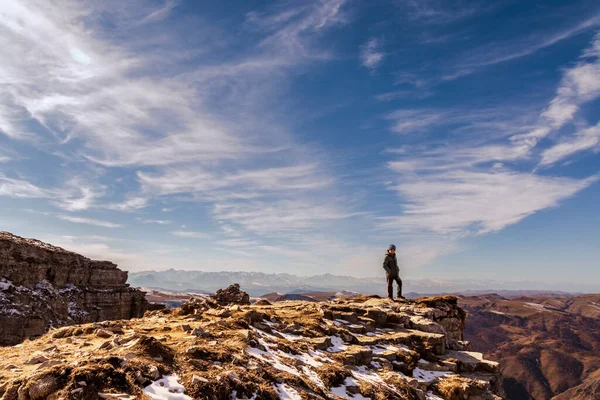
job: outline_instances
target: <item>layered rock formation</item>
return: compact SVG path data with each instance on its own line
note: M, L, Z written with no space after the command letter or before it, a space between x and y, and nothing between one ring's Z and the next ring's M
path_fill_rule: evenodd
M144 293L127 285L127 272L118 269L116 264L105 261L94 261L75 253L32 239L25 239L6 232L0 232L0 345L14 345L26 339L44 334L49 328L78 323L138 317L143 315L146 305Z
M164 399L168 395L178 399L247 399L270 400L280 399L467 400L496 400L501 398L502 379L496 363L485 360L480 353L466 351L467 344L461 340L464 315L453 296L398 303L376 297L364 296L350 300L341 299L330 302L285 301L270 305L220 305L211 297L193 299L180 309L147 312L144 318L127 321L107 322L63 328L21 346L0 348L0 400L58 399Z

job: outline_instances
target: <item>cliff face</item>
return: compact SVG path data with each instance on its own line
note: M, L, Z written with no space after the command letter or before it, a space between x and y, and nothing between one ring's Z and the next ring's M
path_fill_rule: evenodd
M467 351L468 343L461 341L465 315L458 305L455 297L442 297L395 303L372 295L326 302L284 301L271 305L267 300L251 305L246 304L238 289L234 287L227 290L227 296L191 299L179 309L147 312L144 318L127 321L105 322L62 328L21 346L0 348L0 400L67 399L164 399L168 395L178 399L250 399L265 400L288 399L455 400L498 400L502 398L502 380L497 363L484 360L480 353ZM227 299L241 299L241 304L226 304Z
M36 240L20 238L7 232L0 232L0 345L14 345L28 338L42 335L51 327L80 323L118 319L125 319L142 316L145 310L146 304L144 293L126 284L127 272L119 269L115 264L104 261L94 261L75 253Z

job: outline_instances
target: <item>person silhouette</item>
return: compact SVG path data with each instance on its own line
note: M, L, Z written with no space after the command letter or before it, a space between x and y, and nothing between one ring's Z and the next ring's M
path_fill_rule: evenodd
M398 286L398 299L405 299L402 294L402 281L399 276L399 268L396 255L396 247L394 244L390 244L386 253L383 263L383 268L386 272L387 284L388 298L393 300L393 284L395 280Z

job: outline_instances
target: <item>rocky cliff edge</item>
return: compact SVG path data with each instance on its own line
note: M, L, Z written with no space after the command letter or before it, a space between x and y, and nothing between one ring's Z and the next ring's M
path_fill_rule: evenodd
M14 345L26 339L40 336L50 328L70 324L137 317L141 317L145 310L146 304L144 292L127 286L127 272L119 269L115 264L105 261L96 261L66 250L37 240L22 238L7 232L0 232L0 345Z
M297 301L288 301L270 304L265 300L255 304L225 304L224 298L246 298L235 295L239 288L235 287L219 298L192 298L179 309L146 312L145 318L80 325L54 330L36 341L28 341L17 347L0 348L0 400L57 399L259 399L324 399L501 400L501 376L497 363L485 360L480 353L468 352L468 343L461 341L465 315L454 297L427 298L409 302L392 302L372 295L321 303Z

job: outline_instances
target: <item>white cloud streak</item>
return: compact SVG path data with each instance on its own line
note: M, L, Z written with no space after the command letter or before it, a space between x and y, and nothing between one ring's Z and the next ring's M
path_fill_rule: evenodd
M182 238L205 239L210 237L211 236L206 233L202 232L190 231L183 231L179 230L181 231L173 231L169 233L173 235Z
M563 127L574 120L582 105L590 102L600 97L600 57L597 50L600 45L600 34L595 38L590 47L583 52L583 59L573 67L565 69L562 79L555 96L550 102L548 106L540 115L540 121L534 129L524 134L514 135L511 139L513 143L533 148L544 138ZM547 166L576 152L594 147L593 141L596 132L592 129L586 130L572 139L544 152L540 165Z
M111 203L105 206L105 208L112 210L127 212L131 212L145 208L148 204L148 197L132 197L120 203Z
M152 12L142 19L138 24L141 25L163 20L167 18L170 14L173 9L180 5L180 0L167 0L162 7Z
M551 165L568 157L579 152L592 149L600 150L600 124L578 131L575 135L564 140L543 151L540 163L541 166L546 166Z
M69 211L79 211L88 209L94 204L94 200L102 196L103 187L99 186L88 186L78 178L74 178L66 182L64 186L60 188L43 188L23 179L10 178L0 172L0 196L19 198L32 198L47 199L59 208Z
M24 180L8 178L0 172L0 196L3 196L17 198L46 198L50 196L45 190Z
M541 36L539 35L529 37L519 43L512 42L488 44L486 48L492 50L478 49L473 50L474 56L462 62L461 70L498 64L527 56L588 30L600 26L600 14L595 14L576 24L561 31L546 34Z
M378 68L383 61L385 57L385 53L381 51L382 45L382 40L375 38L371 38L368 42L361 46L360 55L361 64L365 67L373 71Z
M57 214L56 217L63 220L75 223L91 225L106 228L122 228L124 225L101 220L90 218L75 216L71 215Z
M230 217L234 219L232 227L241 235L250 232L273 232L275 226L323 227L316 210L331 214L330 219L340 219L353 214L333 201L323 200L336 184L312 147L297 145L286 127L270 116L270 101L279 94L278 83L285 79L289 69L332 58L331 51L319 46L319 40L328 29L347 23L343 12L344 0L328 0L293 5L267 7L265 12L249 13L242 29L257 36L256 43L243 43L246 50L227 57L225 51L210 52L203 48L193 51L207 53L206 61L177 64L172 59L193 57L179 38L158 29L179 3L169 0L159 9L149 10L143 5L62 0L51 4L41 1L24 3L10 0L0 9L0 33L9 45L0 48L0 85L5 89L0 101L0 129L6 136L32 144L49 143L49 149L71 147L66 156L70 161L88 165L90 161L107 169L126 168L133 171L138 187L131 187L121 202L106 201L103 196L113 194L114 188L97 185L72 185L56 204L67 210L103 209L131 212L147 207L153 200L174 196L212 205L215 221L227 223ZM53 199L58 190L40 188L27 182L5 181L2 191L7 195ZM261 220L258 207L273 203L274 213ZM110 32L102 31L101 15L116 25ZM218 45L227 47L227 41L217 31ZM175 231L174 235L189 237L195 232ZM293 205L300 205L299 216L293 219ZM153 46L151 52L141 50L139 43ZM45 129L30 130L33 121ZM242 216L232 213L233 209L241 210Z
M150 219L138 218L138 222L139 221L145 224L150 224L167 225L172 223L173 222L168 220L164 220Z
M600 124L577 130L573 135L562 138L554 145L541 150L537 146L541 139L573 122L582 105L600 97L600 72L598 60L600 41L599 35L589 48L584 51L581 59L575 66L565 69L555 97L541 114L537 124L524 124L515 131L511 123L495 123L500 134L494 137L488 130L478 130L488 137L476 142L472 139L450 145L435 144L397 150L397 160L389 162L388 167L398 175L396 182L389 185L403 201L403 214L393 217L381 218L379 223L382 228L402 232L409 235L420 234L456 238L498 231L516 223L531 215L556 206L599 180L599 175L583 179L549 176L524 171L519 163L530 162L539 156L541 166L548 166L585 150L598 150L600 141ZM399 110L386 116L394 122L392 131L402 133L417 131L428 132L441 126L462 125L470 129L455 128L454 132L464 136L464 132L476 131L491 121L482 113L465 113L458 110L425 110Z
M454 170L441 173L410 178L404 175L401 183L394 187L406 201L403 215L395 218L386 218L380 225L389 228L396 227L406 232L420 231L461 236L471 233L482 234L500 230L544 209L557 206L562 200L567 199L597 180L596 177L580 180L565 178L546 177L533 174L503 170L495 171L491 170L485 171Z

